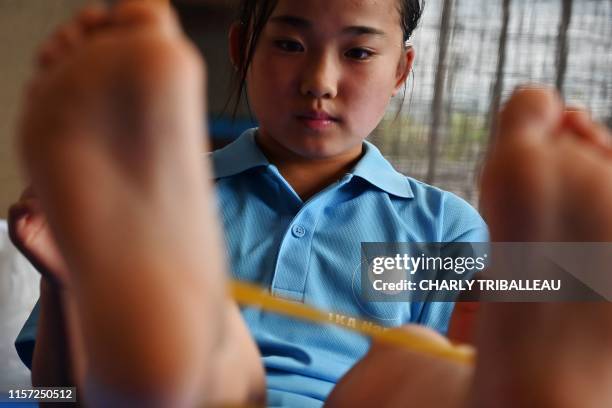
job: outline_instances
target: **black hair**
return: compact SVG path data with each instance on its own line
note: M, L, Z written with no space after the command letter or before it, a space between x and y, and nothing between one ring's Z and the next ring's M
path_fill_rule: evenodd
M264 27L271 15L279 0L241 0L237 22L241 26L238 35L239 50L235 64L235 69L230 97L227 102L226 107L234 100L232 117L235 118L245 89L247 73L253 59L254 52ZM417 26L423 12L424 0L398 0L404 43L410 39Z
M424 4L424 0L400 0L400 10L401 21L403 36L403 41L408 41L412 36L412 34L417 27L423 12Z

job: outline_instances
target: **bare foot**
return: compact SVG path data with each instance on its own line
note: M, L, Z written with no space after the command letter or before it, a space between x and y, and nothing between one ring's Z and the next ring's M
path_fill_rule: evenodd
M493 241L523 241L612 242L612 154L607 144L609 132L582 113L565 112L558 96L552 91L544 89L523 89L516 92L502 113L499 137L485 169L482 186L483 213L490 226ZM484 305L478 342L479 354L474 386L474 405L480 407L597 407L612 406L612 306L607 303L530 303L520 304L499 303Z
M170 9L152 2L123 1L106 16L93 17L88 30L74 30L74 24L50 42L41 54L39 71L31 83L23 111L19 139L23 160L68 268L68 273L81 314L79 318L89 358L90 374L97 381L121 392L149 392L152 388L188 394L208 390L200 385L210 383L211 357L220 340L225 299L222 248L213 213L207 167L203 166L201 154L205 135L203 62L181 33Z

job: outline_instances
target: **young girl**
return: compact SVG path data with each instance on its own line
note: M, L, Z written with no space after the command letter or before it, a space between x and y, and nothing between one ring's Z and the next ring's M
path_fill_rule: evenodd
M445 333L453 304L416 302L378 303L364 300L358 288L362 242L480 242L488 240L486 226L476 211L460 198L396 172L376 148L365 140L380 122L391 100L401 89L411 69L416 52L407 44L422 12L419 0L346 0L266 1L243 0L240 20L230 28L231 56L238 78L237 96L245 90L260 127L247 131L232 144L211 154L222 222L232 276L268 288L274 295L329 311L338 319L356 315L391 327L415 322ZM246 307L241 314L260 351L266 371L269 406L320 406L340 378L369 350L369 340L334 327L304 323ZM24 361L31 361L36 338L36 356L44 361L53 350L48 327L60 327L46 321L45 334L37 333L37 309L27 322L16 344ZM48 302L40 301L41 315L53 316ZM229 332L240 332L241 321L237 321ZM37 366L49 368L52 364L41 363Z
M212 154L223 223L233 276L267 287L274 295L316 306L341 316L359 316L391 326L417 322L445 333L452 308L451 303L379 303L363 300L358 287L362 242L418 242L487 241L486 227L477 212L460 198L397 173L374 146L364 141L380 122L391 100L401 89L411 69L415 53L407 44L422 12L419 1L243 1L240 20L230 31L230 49L240 85L238 95L244 86L259 127L247 132L231 145ZM247 308L241 312L260 349L267 371L269 403L297 407L323 401L338 379L369 349L368 340L339 329L305 323Z

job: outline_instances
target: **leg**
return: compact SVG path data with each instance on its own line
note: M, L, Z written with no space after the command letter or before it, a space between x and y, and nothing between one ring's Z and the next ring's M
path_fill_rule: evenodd
M225 301L221 245L211 207L207 168L202 165L203 74L201 61L180 32L172 15L162 6L127 1L112 10L107 22L88 31L78 44L61 55L42 58L43 67L31 86L22 121L20 140L24 160L69 270L67 280L80 311L78 321L84 338L90 371L97 381L121 391L146 392L159 388L172 395L187 395L202 389L210 395L215 376L213 371L220 342L226 328L224 320ZM73 214L88 214L77 219Z

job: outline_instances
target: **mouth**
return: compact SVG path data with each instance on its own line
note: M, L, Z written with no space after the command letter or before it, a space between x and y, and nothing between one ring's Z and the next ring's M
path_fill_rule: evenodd
M308 128L315 130L324 130L329 128L333 126L339 122L339 118L329 114L324 111L315 111L313 110L296 116L298 120L304 124Z

